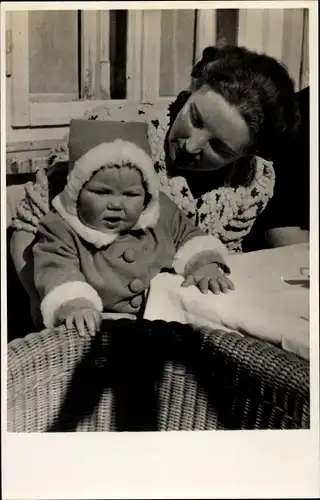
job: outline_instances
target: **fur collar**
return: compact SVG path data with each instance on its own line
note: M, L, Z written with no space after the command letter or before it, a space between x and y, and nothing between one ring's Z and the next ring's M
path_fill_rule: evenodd
M76 232L78 236L94 246L98 249L105 247L109 245L116 240L119 235L120 234L115 231L110 230L110 232L106 233L90 228L82 223L78 217L78 216L71 213L65 208L64 197L65 193L61 193L54 198L52 204L55 209L60 215L72 228ZM160 213L159 200L157 198L151 200L146 208L142 213L137 223L132 230L145 230L154 227L158 221Z

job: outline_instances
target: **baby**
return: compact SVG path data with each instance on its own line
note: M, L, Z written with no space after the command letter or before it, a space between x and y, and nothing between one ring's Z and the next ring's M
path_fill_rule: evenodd
M164 268L173 270L184 277L183 286L195 285L203 292L226 293L234 287L227 276L230 272L227 263L227 250L217 238L202 233L167 196L159 192L157 178L151 159L143 150L133 143L119 139L112 142L99 144L82 155L75 163L69 175L64 191L53 199L53 209L45 217L39 227L37 242L34 247L35 284L41 300L41 309L44 325L49 328L65 323L68 328L75 327L80 335L95 334L100 327L103 312L139 315L151 280Z

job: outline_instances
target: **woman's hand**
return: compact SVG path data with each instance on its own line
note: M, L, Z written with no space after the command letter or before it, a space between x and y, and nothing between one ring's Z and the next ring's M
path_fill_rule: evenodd
M202 293L207 294L209 290L213 293L217 295L221 293L227 293L231 290L235 289L234 285L221 268L218 264L213 263L201 267L196 270L192 275L187 276L182 284L183 287L186 287L194 285L198 287L198 288Z
M79 309L71 313L67 316L65 320L66 328L69 329L75 327L80 337L85 337L87 333L86 328L89 332L89 336L95 336L96 332L100 329L102 318L101 313L95 309L91 308L82 308L84 309Z

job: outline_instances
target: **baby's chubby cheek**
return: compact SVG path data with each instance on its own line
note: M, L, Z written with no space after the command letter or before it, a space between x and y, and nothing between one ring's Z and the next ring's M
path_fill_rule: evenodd
M91 203L91 204L86 202L86 200L79 200L78 205L78 216L82 223L92 226L98 226L102 216L103 216L104 210L98 207Z

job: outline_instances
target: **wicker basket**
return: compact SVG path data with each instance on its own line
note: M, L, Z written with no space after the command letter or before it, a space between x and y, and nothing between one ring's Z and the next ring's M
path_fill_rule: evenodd
M103 323L102 333L92 340L80 338L74 330L68 331L62 328L53 331L45 330L11 342L8 346L8 432L128 431L185 430L236 429L296 429L309 427L309 363L265 342L231 333L194 328L176 323L121 320L109 321Z

